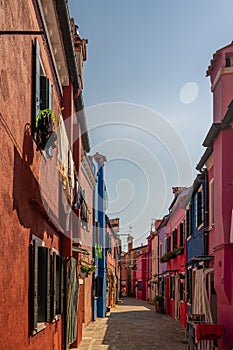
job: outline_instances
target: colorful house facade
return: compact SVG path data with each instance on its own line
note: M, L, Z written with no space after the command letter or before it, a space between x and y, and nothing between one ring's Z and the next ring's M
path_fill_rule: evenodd
M233 115L232 90L233 74L232 70L233 62L232 57L233 43L217 51L214 55L207 72L207 76L210 76L211 84L211 90L213 93L213 123L203 143L206 148L205 152L197 167L198 170L207 169L208 173L209 206L209 254L214 256L214 287L216 292L217 314L216 313L217 322L224 325L226 331L225 335L221 337L218 343L219 349L227 349L232 347L233 339L231 316L233 312L233 306L232 299L233 295L232 284L232 272L231 268L233 259L232 211L233 201L232 174L231 160L232 156L233 131L232 128Z
M105 156L97 153L91 157L94 165L95 173L97 184L95 188L94 201L94 216L93 227L95 228L95 232L93 236L93 243L94 259L96 268L94 280L94 298L93 302L94 306L94 319L97 317L105 317L106 313L106 251L105 253L106 245L106 204L107 206L106 197L106 190L104 168L104 163L107 161Z
M1 30L6 32L2 34L0 61L4 78L1 82L2 101L0 119L1 144L0 148L2 169L0 176L1 182L1 195L0 212L5 222L1 221L2 237L2 246L6 265L0 269L2 283L0 287L1 331L0 348L9 348L9 338L11 343L10 347L21 349L62 349L77 341L79 275L78 256L73 250L73 238L78 236L79 227L75 223L73 208L77 203L75 196L76 186L79 182L78 174L81 164L80 152L89 152L89 142L87 133L80 136L85 124L85 114L78 121L75 113L83 113L83 104L73 33L66 1L58 1L35 2L21 1L20 4L13 1L7 1L2 4L3 14ZM75 138L77 149L73 143Z
M169 208L169 219L166 224L165 253L160 262L167 262L166 271L166 313L170 314L174 319L178 319L182 325L186 324L187 305L185 298L185 287L184 283L185 277L186 250L185 243L184 227L185 223L185 210L182 205L189 192L189 188L183 188L177 187L173 189L174 199Z

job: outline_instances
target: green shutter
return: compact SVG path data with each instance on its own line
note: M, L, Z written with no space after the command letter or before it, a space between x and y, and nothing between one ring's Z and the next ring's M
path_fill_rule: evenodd
M32 319L31 326L32 330L36 330L37 326L38 310L38 248L36 244L35 240L33 240L33 244L31 246L31 264L32 268L31 275L31 303L32 307L31 314L31 321Z
M51 278L51 266L50 253L49 249L46 249L46 256L47 274L46 282L47 290L46 289L47 300L46 319L47 323L48 322L50 321L51 313Z
M61 314L61 262L62 264L61 257L59 255L56 255L56 314Z
M40 111L40 47L37 38L35 38L34 43L34 65L33 69L34 73L34 87L33 85L34 93L34 101L33 105L34 105L32 116L32 120L33 134L35 130L35 124L36 118L38 114Z
M78 305L78 296L79 286L77 268L77 261L73 258L71 257L66 267L66 282L67 280L66 289L66 295L67 299L66 301L67 305L66 326L66 344L70 344L74 342L77 338L77 327Z
M53 318L55 317L56 313L56 279L57 281L56 276L56 267L57 263L56 258L56 254L57 253L53 252L53 278L52 295L52 304L51 309Z
M51 85L48 78L44 76L40 76L40 110L42 110L50 108L51 102Z
M49 249L44 247L38 247L38 322L46 322L47 320L47 292L48 284L47 286L48 270L48 265Z
M40 111L40 46L37 39L35 37L34 44L34 66L35 72L34 70L35 84L35 97L34 108L35 106L34 113L34 118L36 118L36 117Z
M63 309L64 293L64 266L63 268L64 264L64 258L62 257L60 257L60 266L61 270L60 268L61 282L60 281L61 285L61 308L60 312L63 313Z

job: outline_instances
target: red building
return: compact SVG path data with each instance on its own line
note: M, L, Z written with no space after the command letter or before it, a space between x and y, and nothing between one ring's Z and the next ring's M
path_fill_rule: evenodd
M209 221L208 232L209 254L213 256L215 262L210 266L214 268L214 287L216 292L215 299L217 299L217 314L214 315L218 323L224 325L226 330L225 335L221 337L218 343L218 349L224 350L232 347L233 343L232 322L231 322L233 311L232 267L233 261L233 226L232 222L233 192L232 181L233 177L232 158L233 136L232 121L233 123L233 96L232 92L233 74L233 43L217 51L214 55L207 72L207 76L210 76L211 84L211 90L213 93L213 122L203 144L207 148L197 167L201 172L205 167L208 172L208 192L209 196L208 201L208 223Z
M177 187L173 189L174 199L169 209L169 219L166 224L165 253L161 260L167 261L167 265L166 270L167 274L166 281L166 313L170 314L175 319L179 319L180 323L185 326L186 322L187 306L185 299L185 287L184 283L185 277L186 252L185 243L185 210L182 205L190 189Z
M148 278L148 245L143 245L145 246L141 246L134 249L134 253L136 269L135 277L136 283L136 298L142 300L147 300Z
M79 289L78 262L84 249L74 253L73 239L80 236L80 219L88 226L92 218L81 214L89 212L83 208L88 201L84 198L80 201L76 198L82 158L89 149L89 144L82 95L81 77L78 71L77 61L81 66L85 56L86 41L78 38L75 27L71 25L66 0L21 2L10 0L2 2L1 31L6 31L1 36L1 46L0 55L1 73L0 88L2 97L0 116L0 160L1 164L0 181L0 198L1 236L1 245L4 261L0 268L1 283L0 288L0 348L5 349L58 350L65 348L78 339L77 330L81 331L78 315L78 295ZM82 54L77 57L79 51L82 46ZM77 207L82 204L83 210Z

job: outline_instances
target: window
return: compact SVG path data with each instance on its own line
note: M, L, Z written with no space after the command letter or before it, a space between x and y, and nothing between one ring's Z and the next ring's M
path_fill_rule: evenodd
M191 203L189 207L186 211L186 237L187 239L190 235L191 237L192 231L192 208Z
M192 302L192 269L190 268L191 269L187 269L187 273L186 278L187 278L186 282L187 290L187 302L191 304Z
M195 199L195 204L196 208L195 212L196 222L196 226L197 228L201 225L203 224L204 214L203 196L202 185L197 193L196 192Z
M138 291L142 291L142 282L140 279L137 283L137 285Z
M162 241L160 241L159 244L159 258L161 258L163 254L162 249L163 248Z
M165 296L165 287L166 279L164 277L160 277L159 280L159 295Z
M171 236L169 236L165 238L165 253L166 253L170 252L171 246Z
M31 248L31 265L32 269L30 278L31 282L31 326L33 334L34 334L45 327L45 323L51 321L57 315L62 314L63 285L63 258L55 253L50 256L50 249L42 246L39 240L34 239Z
M171 276L170 279L170 290L169 297L172 299L174 299L175 295L175 285L174 276Z
M34 106L32 116L32 132L37 145L37 150L45 151L45 155L49 158L53 157L52 156L52 150L56 147L54 142L55 142L57 138L54 127L54 123L55 117L52 110L52 85L48 78L42 74L45 74L41 68L40 57L40 47L37 39L35 39L34 44Z
M51 317L52 319L57 315L61 314L62 312L63 282L63 258L59 255L58 255L54 252L52 257L51 255L52 261L52 273L53 271L52 280L53 281L52 285L53 291L52 289L53 301L53 308L51 311Z
M96 276L94 282L95 297L102 297L103 293L103 278L100 276Z
M214 182L213 178L210 182L209 187L209 197L210 195L209 202L209 219L210 225L214 225Z
M172 233L172 243L173 251L177 246L177 227Z
M180 223L179 228L180 228L179 232L180 230L180 241L179 245L182 246L184 246L184 223Z
M180 300L184 300L184 281L182 278L180 281Z

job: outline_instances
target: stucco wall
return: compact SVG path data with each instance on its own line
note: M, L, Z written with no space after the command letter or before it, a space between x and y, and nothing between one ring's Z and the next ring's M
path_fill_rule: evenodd
M30 198L40 201L40 175L41 155L36 150L35 144L30 137L25 131L25 123L31 123L32 100L32 43L35 36L27 35L7 35L1 38L0 63L1 71L0 78L1 112L0 119L0 211L1 245L2 258L4 263L0 264L0 274L1 278L0 289L0 349L29 349L33 350L48 349L60 349L62 342L61 330L62 320L46 325L46 329L34 336L30 337L29 316L29 245L33 234L44 240L47 247L59 249L60 241L59 237L37 209L31 205ZM0 29L38 30L37 20L31 2L25 1L3 0L1 4L0 13L1 22ZM46 173L49 186L45 192L49 203L57 203L56 178L51 181L50 170ZM41 56L47 75L53 83L53 79L42 39L38 36L41 48ZM56 89L54 87L53 96L54 109L58 110L59 100ZM53 206L55 212L58 207ZM51 199L51 192L54 196Z

